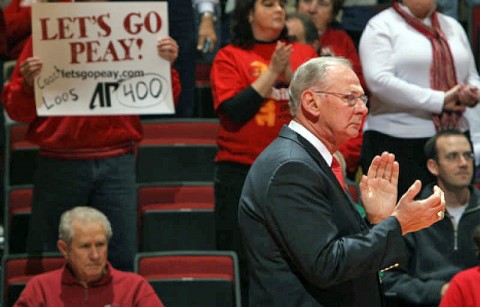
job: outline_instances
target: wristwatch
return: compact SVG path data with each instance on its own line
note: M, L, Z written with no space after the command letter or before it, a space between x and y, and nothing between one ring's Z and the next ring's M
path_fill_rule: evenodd
M209 18L215 23L217 21L217 17L216 16L213 12L207 11L205 12L204 12L200 14L200 18L203 19L205 17Z

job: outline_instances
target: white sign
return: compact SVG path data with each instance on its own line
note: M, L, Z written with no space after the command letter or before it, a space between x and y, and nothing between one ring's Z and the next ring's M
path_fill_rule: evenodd
M75 115L151 114L174 114L174 106L171 86L170 63L158 56L156 44L158 38L168 35L167 2L78 2L76 3L36 3L32 5L32 20L33 54L42 60L43 66L41 73L35 80L35 97L38 116Z

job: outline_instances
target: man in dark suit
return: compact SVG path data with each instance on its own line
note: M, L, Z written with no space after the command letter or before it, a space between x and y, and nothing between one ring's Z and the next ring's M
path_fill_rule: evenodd
M294 118L288 127L284 127L277 138L257 159L251 168L246 180L240 201L239 220L249 261L250 281L250 306L340 306L371 307L383 305L383 297L379 280L378 271L396 266L405 259L405 247L402 238L404 234L424 228L443 218L445 207L443 193L437 186L431 196L423 200L413 200L422 187L420 181L416 181L396 204L399 166L392 154L384 153L373 160L367 175L363 176L360 186L362 202L365 208L367 221L362 219L340 185L330 167L332 155L343 142L357 135L363 118L367 114L366 97L358 79L347 60L334 57L320 57L307 62L297 69L290 84L290 109Z

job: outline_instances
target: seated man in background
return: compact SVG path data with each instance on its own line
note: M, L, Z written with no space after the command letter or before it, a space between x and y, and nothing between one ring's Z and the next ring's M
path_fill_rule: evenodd
M425 154L427 158L427 168L437 179L436 184L445 192L446 210L446 218L423 230L414 233L406 234L405 239L409 253L409 261L402 266L384 273L384 284L387 291L397 293L400 299L410 306L438 306L449 285L451 278L460 271L477 265L478 261L471 243L473 230L480 224L480 191L471 184L474 168L472 147L467 137L460 132L453 130L438 131L425 145ZM422 199L432 193L434 182L424 187L420 195Z
M286 25L287 27L289 38L300 43L309 45L313 47L316 52L320 55L321 44L318 36L318 32L315 25L308 15L301 13L296 12L287 15Z
M107 253L109 240L112 235L112 229L110 223L104 214L96 209L89 207L76 207L62 214L59 227L59 239L57 243L58 248L66 260L65 265L60 269L38 275L31 279L15 304L16 307L23 306L123 306L154 307L163 306L153 289L147 281L139 275L114 269L107 261Z

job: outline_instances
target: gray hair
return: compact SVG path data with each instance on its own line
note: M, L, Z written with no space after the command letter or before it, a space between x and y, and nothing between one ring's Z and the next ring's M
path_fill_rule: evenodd
M313 58L302 64L295 72L291 80L289 88L289 102L290 112L292 116L295 116L301 104L301 94L306 90L318 84L322 87L324 87L331 81L326 78L326 72L329 68L337 66L344 66L351 69L352 66L348 59L341 57L322 56L324 57Z
M95 208L83 206L79 206L64 212L61 216L59 226L59 239L70 245L73 239L74 235L73 227L73 222L76 221L80 222L83 224L88 224L98 222L102 224L108 241L112 235L112 230L110 222L104 214Z

